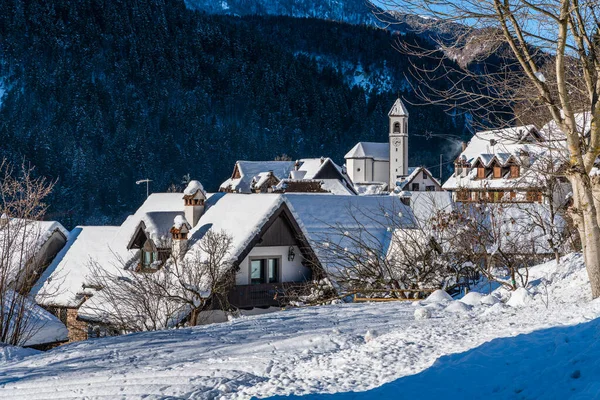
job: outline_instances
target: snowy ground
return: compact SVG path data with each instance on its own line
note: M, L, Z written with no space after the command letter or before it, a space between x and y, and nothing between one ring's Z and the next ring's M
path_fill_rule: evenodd
M588 398L599 385L592 381L599 371L600 345L592 346L596 353L593 365L587 362L593 356L578 344L597 341L599 320L568 328L556 328L513 338L519 334L541 329L587 322L600 316L600 302L592 300L580 256L571 256L557 268L551 263L537 267L532 272L534 283L530 296L523 292L512 299L513 307L504 304L484 305L472 295L473 307L457 302L422 304L391 303L383 304L350 304L298 309L254 317L241 318L231 322L196 328L130 335L73 344L51 351L0 363L0 397L14 399L63 398L186 398L240 398L335 393L334 397L386 398L393 394L408 398L434 398L441 394L455 393L460 398L479 397L487 391L491 397L502 398L564 397L551 390L553 386L567 388L562 391ZM540 362L545 366L539 376L553 378L546 381L530 379ZM415 310L420 315L428 314L431 318L415 319ZM541 277L547 277L549 284L542 284ZM582 354L580 358L568 358L574 354ZM495 293L507 300L505 293ZM562 379L555 379L552 371Z

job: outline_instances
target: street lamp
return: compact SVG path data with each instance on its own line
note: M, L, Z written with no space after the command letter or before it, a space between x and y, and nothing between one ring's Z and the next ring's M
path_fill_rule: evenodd
M153 181L147 178L145 179L144 179L136 181L136 185L139 185L143 183L146 183L146 187L147 197L149 196L149 183Z

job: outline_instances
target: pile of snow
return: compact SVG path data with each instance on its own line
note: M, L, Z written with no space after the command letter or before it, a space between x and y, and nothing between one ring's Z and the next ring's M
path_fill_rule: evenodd
M452 301L453 300L451 296L446 292L444 290L438 289L426 298L423 302L427 304L428 303L439 303L443 302Z
M23 359L32 355L39 354L40 351L29 348L25 348L7 345L0 343L0 364L5 363L11 361L18 361Z
M481 304L482 304L482 298L485 297L481 294L477 292L469 292L459 301L467 305L473 306L477 306Z
M511 295L510 299L508 300L507 305L514 307L523 307L527 305L531 300L531 296L528 291L524 288L519 288L514 291Z
M489 305L491 306L496 304L500 302L500 300L496 296L489 294L491 295L483 296L480 300L481 304L485 305Z

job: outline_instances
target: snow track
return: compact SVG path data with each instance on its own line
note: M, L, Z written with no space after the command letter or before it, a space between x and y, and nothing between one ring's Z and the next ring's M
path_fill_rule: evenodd
M584 269L570 266L558 273L544 266L537 271L540 276L551 276L552 282L548 288L548 308L544 303L546 292L534 293L532 303L526 307L512 308L502 304L475 307L466 313L456 314L444 311L441 303L430 304L433 318L414 320L415 305L405 303L336 305L291 310L254 317L245 317L227 323L195 328L136 334L71 344L51 351L0 364L0 397L9 399L122 398L174 399L181 398L244 398L291 394L327 393L368 390L407 375L415 374L429 367L439 356L465 351L497 337L507 337L543 328L583 322L600 315L600 305L597 301L591 302Z

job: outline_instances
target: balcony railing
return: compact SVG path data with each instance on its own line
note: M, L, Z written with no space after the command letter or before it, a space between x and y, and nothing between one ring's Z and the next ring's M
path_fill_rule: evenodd
M231 305L240 308L280 306L286 303L286 293L289 289L304 285L301 283L270 283L271 284L236 285L229 293L228 298Z

